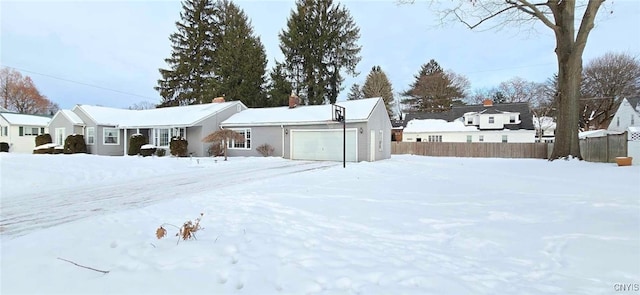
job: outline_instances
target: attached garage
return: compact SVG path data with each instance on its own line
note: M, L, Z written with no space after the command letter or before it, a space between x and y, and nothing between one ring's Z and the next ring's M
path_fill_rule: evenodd
M343 129L309 130L302 129L298 130L293 129L291 133L290 147L292 159L301 160L338 161L342 161L343 155ZM351 162L357 162L357 129L346 129L346 161Z

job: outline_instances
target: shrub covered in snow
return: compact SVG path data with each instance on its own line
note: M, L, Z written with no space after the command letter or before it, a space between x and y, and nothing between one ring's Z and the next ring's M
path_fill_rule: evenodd
M129 146L127 154L131 156L141 154L141 147L149 142L148 141L147 139L144 135L140 134L134 134L130 137L129 142Z
M145 144L140 147L140 154L145 157L150 156L151 156L156 153L156 147L153 145L149 144Z
M9 144L6 142L0 142L0 152L9 152Z
M63 147L59 146L58 146L54 143L45 143L47 144L40 145L34 148L33 153L36 154L59 154L63 153Z
M46 134L42 134L35 137L35 144L36 146L40 146L45 144L52 143L52 139L50 135L51 134L44 133Z
M183 138L173 137L170 143L170 151L171 155L181 157L186 157L188 154L188 142Z
M84 136L79 134L74 134L69 136L65 139L64 148L64 153L67 154L83 153L87 153L87 149L85 139L84 141Z
M273 147L270 145L265 143L257 147L256 149L261 155L265 157L272 156L274 152L274 147Z
M158 157L162 157L166 155L166 150L161 148L156 150L156 154Z

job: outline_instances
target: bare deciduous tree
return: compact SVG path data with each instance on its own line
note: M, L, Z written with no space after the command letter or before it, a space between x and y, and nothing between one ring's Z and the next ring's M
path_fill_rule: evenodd
M204 142L219 143L223 144L224 154L224 160L227 161L227 147L229 142L238 141L244 141L246 137L232 130L228 129L221 129L210 134L201 140Z
M555 144L550 159L574 157L581 158L578 136L580 86L582 69L582 57L590 33L594 25L596 15L605 0L588 0L585 5L578 5L575 0L505 0L499 1L461 0L454 5L440 9L443 20L452 20L461 22L471 29L486 25L495 20L494 27L541 23L553 31L556 43L555 51L558 69L558 90L557 94L558 116Z
M4 108L15 112L27 114L49 114L51 109L57 106L39 92L32 80L29 76L23 76L20 72L10 68L3 68L0 71L0 100Z

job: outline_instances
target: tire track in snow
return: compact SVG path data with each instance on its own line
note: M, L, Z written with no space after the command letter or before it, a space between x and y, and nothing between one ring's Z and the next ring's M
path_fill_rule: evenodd
M143 177L114 184L87 185L60 189L44 192L21 194L2 201L2 214L0 218L0 235L11 237L18 237L39 229L47 228L96 215L115 212L120 210L144 207L162 201L218 189L218 188L241 184L298 173L305 172L337 166L337 163L327 162L301 162L293 161L287 164L247 169L241 166L236 170L224 171L224 174L214 174L219 171L206 168L175 174L160 176ZM162 190L156 189L162 186Z

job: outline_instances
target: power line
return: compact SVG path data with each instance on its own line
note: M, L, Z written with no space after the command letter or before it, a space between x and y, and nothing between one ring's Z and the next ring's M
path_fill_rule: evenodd
M95 88L99 89L113 92L126 95L139 97L142 98L154 100L158 100L156 98L152 98L137 94L127 92L119 90L82 82L59 77L53 75L41 73L21 68L10 66L2 63L2 66L16 70L29 73L43 76L63 81L67 82Z

